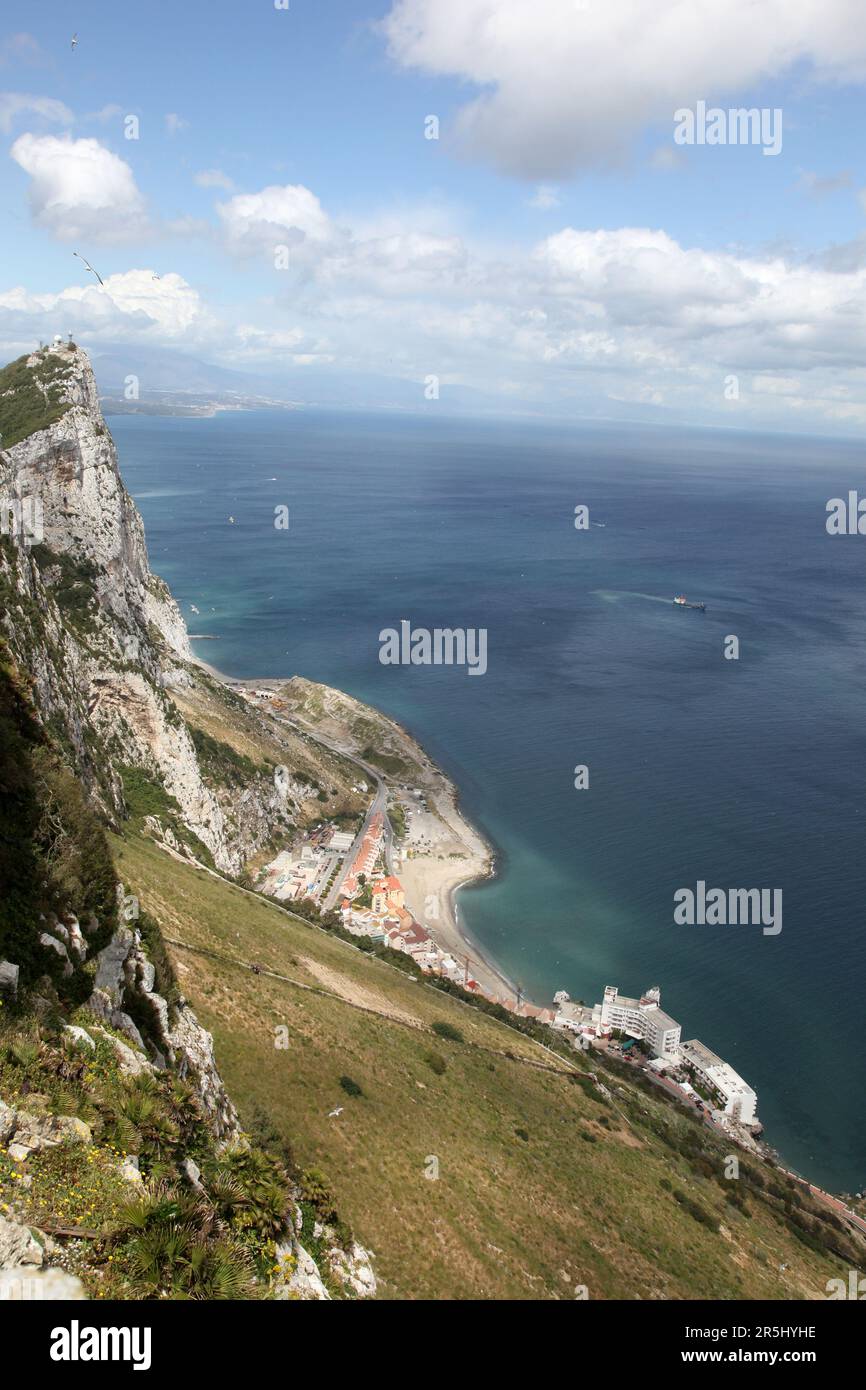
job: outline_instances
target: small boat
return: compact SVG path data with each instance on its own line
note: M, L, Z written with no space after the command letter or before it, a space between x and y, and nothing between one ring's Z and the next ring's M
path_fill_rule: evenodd
M694 603L690 603L685 595L681 594L674 597L673 602L674 606L682 607L699 611L706 611L706 605L702 602Z

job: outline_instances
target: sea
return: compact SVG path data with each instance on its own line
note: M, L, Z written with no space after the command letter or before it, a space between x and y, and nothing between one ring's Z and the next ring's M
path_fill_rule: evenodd
M234 678L302 676L336 686L382 709L406 725L459 788L464 810L496 848L496 879L458 893L464 928L530 997L543 1003L560 989L591 1004L610 983L629 996L660 986L662 1006L694 1037L722 1056L756 1089L766 1137L790 1167L835 1192L866 1187L866 838L866 536L828 535L827 501L866 487L862 445L838 440L643 426L593 425L307 410L220 413L209 419L121 416L109 419L127 484L144 517L151 561L182 605L198 655ZM474 677L465 667L382 665L379 634L404 620L415 628L486 629L487 671ZM783 929L675 923L675 893L701 882L709 888L781 890ZM707 605L705 613L672 605L680 592ZM574 526L579 507L589 508L586 529Z

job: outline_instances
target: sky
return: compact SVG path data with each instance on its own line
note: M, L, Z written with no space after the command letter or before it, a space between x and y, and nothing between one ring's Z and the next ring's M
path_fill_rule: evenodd
M118 6L115 0L4 0L0 31L0 350L7 360L60 331L90 350L172 350L226 367L299 381L315 371L338 383L363 372L416 384L419 401L463 387L487 410L860 435L866 420L866 176L863 164L866 9L861 0L416 0L191 0ZM755 125L728 116L736 108L756 112ZM701 144L701 108L712 113Z

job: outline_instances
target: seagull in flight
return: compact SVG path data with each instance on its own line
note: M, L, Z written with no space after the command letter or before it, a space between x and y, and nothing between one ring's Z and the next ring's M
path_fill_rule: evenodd
M336 1117L340 1115L344 1107L340 1106L329 1112L328 1118Z
M100 285L104 286L104 282L101 277L83 256L79 255L81 254L74 250L72 254L82 261L88 271L92 273L96 278Z
M78 43L78 37L77 32L73 34L71 41L71 50L74 51Z

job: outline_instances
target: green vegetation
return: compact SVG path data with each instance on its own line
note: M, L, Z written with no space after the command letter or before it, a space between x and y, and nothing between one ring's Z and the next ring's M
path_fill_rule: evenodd
M97 604L94 582L99 573L98 567L89 561L77 561L64 552L57 552L44 544L36 544L31 549L31 555L43 573L53 567L59 569L59 577L50 586L61 613L80 631L89 632L94 630Z
M393 776L403 776L410 771L409 765L401 758L395 754L387 753L372 745L365 747L360 755L364 761L376 767Z
M267 766L258 765L249 757L236 751L232 745L217 739L200 728L190 725L189 729L203 773L213 782L230 787L242 787L255 777L270 770Z
M73 912L85 924L92 918L98 923L91 938L97 949L109 939L115 921L114 876L110 853L100 821L87 803L81 788L34 717L29 690L21 677L4 641L0 640L0 883L0 956L19 963L24 987L43 973L60 977L62 958L39 945L40 914ZM71 999L87 986L82 971L77 966L63 987Z
M130 816L134 821L140 821L147 816L166 818L176 817L180 811L179 803L165 791L164 787L154 778L150 777L140 768L122 764L119 770L121 775L125 799Z
M8 1023L0 1028L0 1089L6 1101L27 1109L47 1100L52 1113L74 1114L90 1126L91 1142L67 1142L31 1154L23 1165L0 1150L0 1211L55 1234L81 1232L86 1239L63 1246L53 1260L80 1276L92 1297L134 1299L165 1297L218 1299L266 1297L276 1274L292 1272L274 1264L274 1241L284 1232L291 1204L292 1178L279 1158L255 1145L217 1149L195 1093L170 1072L144 1073L132 1078L121 1075L112 1041L95 1029L92 1018L82 1017L96 1045L69 1044L49 1027L30 1025L30 1033L13 1032ZM124 1176L120 1167L130 1155L147 1182L136 1189ZM179 1166L191 1157L200 1167L200 1184L193 1188Z
M388 808L388 816L394 836L399 839L404 838L406 833L406 822L405 811L402 805L398 803Z
M221 1071L251 1133L266 1129L270 1151L289 1149L306 1180L311 1234L318 1210L339 1212L361 1242L374 1248L383 1297L561 1298L569 1292L562 1271L596 1298L802 1298L823 1296L827 1279L864 1263L854 1234L835 1230L803 1188L797 1206L783 1177L752 1162L742 1165L739 1192L748 1193L748 1214L730 1200L724 1172L728 1146L649 1084L639 1086L625 1062L618 1069L570 1051L561 1060L518 1027L400 968L399 952L383 960L309 921L167 857L153 844L132 835L117 843L118 864L151 915L170 926L168 946L185 991L202 1022L213 1032ZM463 1040L448 1048L445 1071L428 1060L443 1022ZM329 1119L345 1075L363 1090L363 1099ZM289 1030L290 1048L275 1052L272 1031L277 1021ZM438 1157L438 1181L424 1175L429 1155ZM605 1097L587 1066L603 1070ZM251 973L250 959L275 975Z
M436 1020L431 1024L432 1030L441 1038L456 1042L464 1042L463 1033L454 1025L448 1021L440 1020Z
M60 418L70 407L70 402L64 399L60 384L64 374L62 362L54 355L45 354L33 367L28 367L26 354L0 370L0 444L6 450L35 432L46 428Z
M181 817L181 809L176 799L166 792L162 784L139 768L128 765L120 765L118 769L122 780L124 796L130 819L136 829L141 829L146 816L157 818L164 827L169 828L193 856L209 867L213 867L213 859L209 850L197 836L187 828Z

